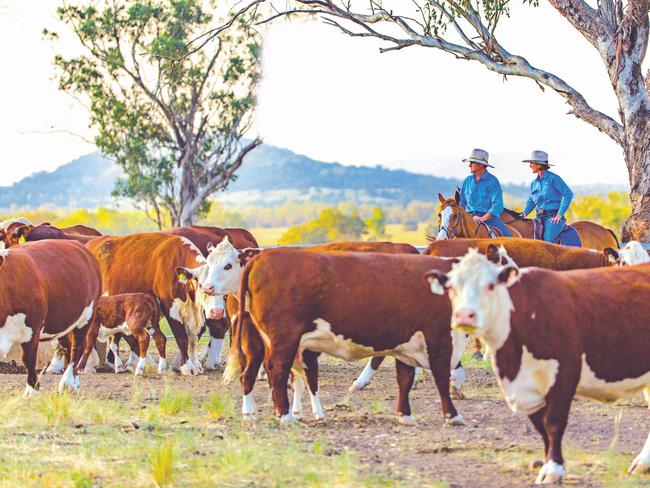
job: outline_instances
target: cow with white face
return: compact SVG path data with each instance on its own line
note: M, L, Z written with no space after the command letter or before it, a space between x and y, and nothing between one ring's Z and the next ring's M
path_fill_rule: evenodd
M211 296L221 296L239 293L239 289L244 267L248 259L260 252L260 249L250 248L239 250L232 245L228 237L226 237L216 246L208 246L209 253L207 258L207 262L199 280L203 292Z
M565 472L561 443L573 397L579 395L603 401L611 401L643 392L646 399L650 403L650 330L647 325L650 296L650 264L618 268L613 267L559 272L535 268L520 271L510 266L499 267L472 248L447 274L434 270L425 275L434 293L441 294L448 288L452 304L451 325L453 329L471 333L483 338L492 352L492 364L499 385L511 410L527 415L544 440L546 458L535 483L552 483L561 480ZM629 469L630 474L650 470L650 435Z
M615 263L619 266L627 266L641 264L650 262L650 256L646 250L645 250L640 242L636 241L629 241L624 247L619 250L609 247L605 248L603 251L605 255L611 263Z

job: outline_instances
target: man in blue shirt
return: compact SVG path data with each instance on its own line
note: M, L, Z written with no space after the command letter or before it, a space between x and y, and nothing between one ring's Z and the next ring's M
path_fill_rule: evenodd
M537 217L544 221L543 241L554 242L564 227L566 222L564 216L573 198L573 193L566 183L556 174L549 171L550 164L548 160L548 155L545 151L536 150L532 152L530 159L521 161L529 164L532 171L537 176L531 184L530 195L523 210L522 217L526 216L535 208Z
M487 170L488 167L494 168L488 161L489 155L487 151L480 149L473 149L471 155L462 161L469 164L471 175L464 180L460 193L461 197L460 203L471 216L476 223L481 222L498 229L502 232L504 237L512 237L511 233L500 218L504 208L502 191L498 179Z

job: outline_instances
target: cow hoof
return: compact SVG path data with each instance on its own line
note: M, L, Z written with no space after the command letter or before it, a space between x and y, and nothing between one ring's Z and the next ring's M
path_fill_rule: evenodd
M417 426L417 422L415 418L413 416L409 415L398 414L397 417L397 422L402 425L409 426Z
M450 418L446 418L446 422L448 425L455 426L465 426L466 424L462 415L458 414L454 417Z
M628 469L628 474L640 474L650 472L650 464L648 460L644 459L643 460L639 454L634 460L631 464Z
M167 369L168 369L167 364L166 358L159 358L158 366L157 371L158 374L162 374L166 373Z
M368 386L369 383L365 383L359 382L355 380L351 386L349 387L349 391L351 392L356 391L360 391L364 389Z
M479 361L483 361L483 355L481 352L477 351L472 354L471 359Z
M565 473L565 470L563 466L552 461L548 461L542 467L536 479L535 484L552 484L561 482L562 478Z
M181 375L186 376L198 375L200 372L198 368L190 361L188 360L184 365L180 367L180 371Z
M83 371L84 374L96 374L96 368L91 366L86 366Z
M26 385L25 392L24 390L23 397L29 397L34 396L39 394L40 392L29 385Z
M450 389L450 394L452 398L453 399L458 400L462 400L466 399L466 397L463 392L461 388L452 385Z
M295 424L297 420L292 413L288 413L286 414L281 416L280 419L280 424L283 425L290 425Z
M257 419L256 413L245 413L243 414L242 415L242 419L247 422L255 422Z

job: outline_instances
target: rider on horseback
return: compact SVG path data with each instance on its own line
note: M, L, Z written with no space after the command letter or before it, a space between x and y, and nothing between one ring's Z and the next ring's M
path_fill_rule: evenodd
M481 149L473 149L471 155L462 162L469 162L469 167L472 174L465 179L462 185L460 193L460 204L472 217L475 222L485 224L497 228L502 232L504 237L512 237L511 233L499 217L504 209L502 190L498 179L487 171L487 167L495 167L488 163L489 153Z
M565 226L566 222L564 216L573 198L573 193L561 177L549 170L548 154L544 151L536 150L531 153L531 158L521 161L529 164L532 172L538 176L532 181L530 194L521 216L525 218L532 210L536 209L536 219L542 220L544 225L543 236L543 241L555 242Z

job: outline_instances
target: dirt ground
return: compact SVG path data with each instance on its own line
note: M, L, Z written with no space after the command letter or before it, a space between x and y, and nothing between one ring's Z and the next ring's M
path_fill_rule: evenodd
M321 362L321 395L327 418L322 423L312 420L308 399L304 398L305 411L299 427L305 442L324 441L335 449L348 450L356 457L361 470L386 476L403 486L434 486L465 487L499 487L526 486L534 482L538 469L531 466L533 461L542 458L542 441L527 419L511 413L498 391L492 371L484 364L472 361L467 363L466 399L454 402L468 424L462 427L446 426L442 419L439 400L431 375L411 395L413 411L419 426L407 427L396 424L394 417L397 390L392 359L386 361L373 381L364 391L349 393L348 387L363 367L363 363L347 363L325 357ZM641 396L610 405L579 399L575 400L564 442L567 473L564 483L583 487L598 486L650 486L650 475L628 477L623 471L641 449L650 429L650 414ZM157 403L164 384L169 383L179 390L191 391L196 399L205 398L216 391L228 395L240 407L239 384L221 385L221 370L190 378L168 373L164 379L152 372L135 381L131 374L101 373L81 376L82 395L99 399L130 400L136 387L142 390L142 402ZM21 394L26 377L9 368L0 377L0 395ZM257 381L255 395L259 410L258 422L273 415L267 382ZM44 374L41 389L54 391L60 377ZM617 443L612 450L608 450L617 429L615 419L620 413L621 417Z

